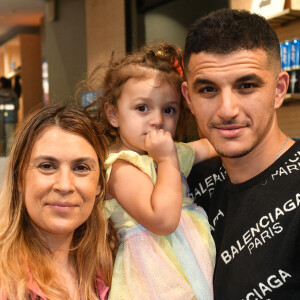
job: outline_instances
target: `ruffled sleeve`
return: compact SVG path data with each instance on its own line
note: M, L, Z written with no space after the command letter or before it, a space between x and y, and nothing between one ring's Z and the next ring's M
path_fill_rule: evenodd
M108 157L104 164L106 171L106 176L107 180L109 180L112 168L113 163L118 159L122 159L132 164L138 168L150 177L151 180L155 185L157 176L156 175L155 165L153 159L147 155L140 155L133 151L123 151L116 153L111 153ZM117 201L115 198L106 200L105 200L103 205L105 214L108 219L114 214L114 223L116 228L121 228L123 223L127 221L126 226L130 223L136 223L136 221L127 214Z
M122 152L115 153L111 153L105 162L104 167L105 165L107 181L108 180L109 180L113 164L116 160L121 159L131 163L132 164L138 168L150 177L153 183L155 184L156 180L156 173L154 163L152 158L147 155L141 155L133 151L120 151Z
M183 143L176 143L176 147L178 156L179 166L181 171L184 175L186 177L188 176L193 166L195 157L195 153L194 148L193 149L190 145Z

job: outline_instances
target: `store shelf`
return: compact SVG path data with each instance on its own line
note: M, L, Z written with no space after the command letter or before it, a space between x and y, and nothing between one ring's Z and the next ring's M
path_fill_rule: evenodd
M288 95L287 93L283 104L287 104L294 103L300 104L300 93L298 94L291 94L289 93Z
M296 10L286 9L281 12L273 15L271 16L267 19L270 25L274 28L281 26L283 26L291 22L298 20L300 20L300 10Z

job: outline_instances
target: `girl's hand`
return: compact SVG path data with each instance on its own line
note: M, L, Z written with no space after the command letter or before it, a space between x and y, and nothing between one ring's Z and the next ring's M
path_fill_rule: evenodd
M175 144L169 131L166 131L162 129L158 129L160 130L153 130L148 133L145 137L145 147L148 154L148 155L152 157L154 161L158 164L164 161L176 158L177 161L177 154Z
M116 161L113 165L109 181L109 191L112 196L117 199L121 206L139 223L152 232L158 234L167 235L173 232L178 226L181 214L182 198L181 174L180 172L176 147L169 131L159 130L154 130L148 133L145 138L145 149L157 164L157 177L155 186L150 177L139 168L124 160L120 159Z

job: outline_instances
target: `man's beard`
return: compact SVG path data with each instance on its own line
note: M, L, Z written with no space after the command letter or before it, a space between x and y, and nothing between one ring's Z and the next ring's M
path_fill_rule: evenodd
M219 156L220 155L221 157L228 158L240 158L245 156L253 150L254 146L253 146L249 149L247 149L242 151L238 153L232 154L224 152L220 151L222 150L216 149L215 149Z

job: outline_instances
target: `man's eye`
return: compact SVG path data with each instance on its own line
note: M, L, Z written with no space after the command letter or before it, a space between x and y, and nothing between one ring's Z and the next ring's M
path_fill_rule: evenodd
M245 83L241 85L240 88L243 89L249 89L254 87L256 86L252 83Z
M139 105L137 108L138 111L143 112L150 110L144 105Z
M216 88L212 87L205 87L200 89L200 93L206 93L211 94L209 93L214 93L218 90Z
M175 108L169 107L164 109L164 113L169 114L173 114L177 111L174 109Z

